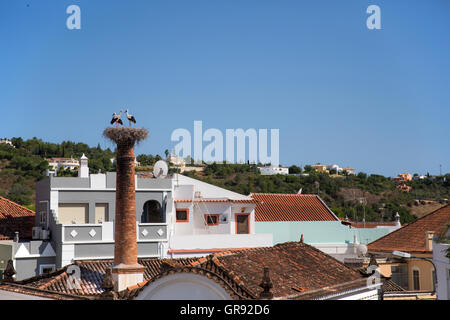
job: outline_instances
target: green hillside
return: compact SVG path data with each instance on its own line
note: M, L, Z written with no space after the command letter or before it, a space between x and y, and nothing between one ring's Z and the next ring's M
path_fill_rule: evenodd
M318 194L333 211L341 218L349 217L352 221L362 221L363 217L368 221L390 221L394 219L395 212L399 212L402 224L416 220L415 212L416 207L426 206L431 202L441 204L450 197L450 174L440 177L408 182L412 189L409 193L398 190L394 182L389 178L381 175L360 173L356 175L331 175L314 171L308 166L304 167L308 176L284 175L261 175L256 165L238 164L212 164L207 166L202 173L186 172L185 175L243 194L255 192L286 193L297 193L301 188L303 194ZM301 171L300 167L292 166L290 170Z
M330 175L313 171L309 165L302 168L295 166L290 167L290 173L307 173L307 176L293 175L279 175L271 176L261 175L256 165L244 164L207 164L203 172L186 172L185 175L246 195L255 192L286 193L297 193L301 188L303 194L318 194L337 215L342 218L348 217L355 221L361 221L364 216L366 221L391 221L397 211L400 215L402 223L408 222L441 206L444 199L450 199L450 174L439 177L432 177L422 180L407 182L412 188L410 193L397 190L394 182L389 178L381 175L360 173L356 175ZM83 153L89 158L89 165L91 173L114 171L116 166L111 163L111 158L115 157L115 152L109 149L104 150L99 146L91 147L86 144L67 141L58 144L45 142L36 138L25 140L18 138L12 138L13 147L5 144L0 144L0 195L33 209L35 193L35 182L43 178L48 165L46 158L55 157L72 157L78 160ZM143 166L137 170L148 170L161 156L146 155L143 154L136 156ZM58 176L77 176L77 171L59 170ZM171 168L171 173L176 169Z

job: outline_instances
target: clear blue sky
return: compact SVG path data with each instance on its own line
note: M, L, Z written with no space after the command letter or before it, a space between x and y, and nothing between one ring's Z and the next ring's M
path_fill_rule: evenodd
M101 135L113 112L127 106L136 117L139 125L149 129L151 137L137 148L136 153L163 153L166 148L171 149L170 135L175 128L185 128L193 132L193 120L202 120L204 128L276 128L280 129L280 162L285 165L296 164L332 163L354 167L358 171L394 175L400 172L439 174L439 163L445 172L450 172L450 0L370 0L315 1L285 0L173 0L131 1L1 0L0 5L0 104L2 113L0 137L37 137L53 142L68 140L112 147ZM380 6L382 30L368 30L366 9L371 3ZM81 7L81 30L68 30L66 9L71 3Z

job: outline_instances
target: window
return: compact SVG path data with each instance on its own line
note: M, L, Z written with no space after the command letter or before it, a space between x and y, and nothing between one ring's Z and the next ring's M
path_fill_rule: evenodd
M417 291L420 290L420 275L419 270L415 269L414 271L413 269L413 290Z
M176 209L176 222L189 222L189 209Z
M88 223L89 219L88 218L88 204L78 203L60 203L58 210L58 221L62 224L71 224L74 222L78 224L83 224Z
M42 264L44 265L40 265L40 274L44 274L52 272L55 270L55 265L53 264Z
M104 222L108 221L108 203L96 203L95 206L95 219L94 223L97 223Z
M409 290L408 285L409 287L408 274L408 269L407 265L399 265L395 266L391 266L391 277L392 281L400 286L406 290Z
M236 234L249 234L250 232L249 218L249 214L236 214Z
M40 201L39 203L39 207L38 212L39 210L40 225L46 227L47 227L47 223L48 207L48 201Z
M158 201L154 200L150 200L146 202L145 203L143 209L143 213L141 217L141 222L146 223L164 223L165 221L165 216L163 212L161 204Z
M205 214L205 220L207 225L210 226L218 225L219 223L219 214Z

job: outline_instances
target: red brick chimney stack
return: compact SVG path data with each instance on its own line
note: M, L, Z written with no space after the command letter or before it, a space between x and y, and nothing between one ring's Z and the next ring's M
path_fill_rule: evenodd
M137 255L136 212L134 148L135 143L146 138L148 133L146 129L129 128L109 128L104 131L104 135L113 141L117 143L116 168L116 199L115 228L114 265L112 268L112 277L114 281L115 290L119 292L138 283L143 281L144 266L138 264Z

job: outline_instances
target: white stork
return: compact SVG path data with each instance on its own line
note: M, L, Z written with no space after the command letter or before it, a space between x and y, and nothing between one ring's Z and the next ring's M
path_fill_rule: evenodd
M131 126L131 122L133 122L135 125L136 121L133 115L132 115L128 113L128 109L126 109L126 116L129 122L130 127Z
M110 123L113 124L115 123L117 128L118 124L124 125L123 124L123 123L121 119L121 116L122 110L120 110L119 114L113 113L113 117Z

